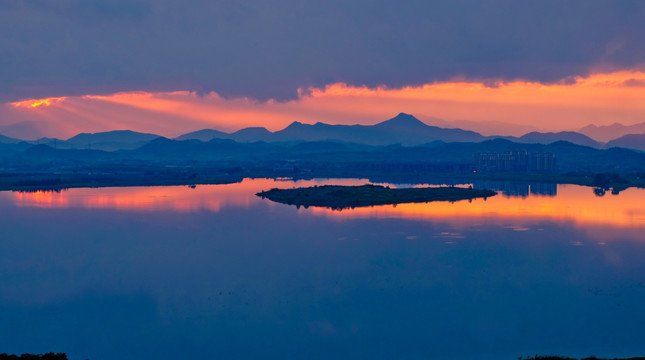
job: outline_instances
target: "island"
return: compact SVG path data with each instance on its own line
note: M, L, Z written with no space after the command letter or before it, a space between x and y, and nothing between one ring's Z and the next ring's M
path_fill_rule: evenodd
M477 189L451 186L433 187L399 188L392 188L385 186L367 184L358 186L351 186L329 185L287 189L273 189L256 193L257 196L284 204L308 207L312 206L325 207L338 210L357 207L364 207L378 205L385 205L405 203L416 203L438 201L451 201L468 200L476 198L485 198L497 195L495 191L484 189Z

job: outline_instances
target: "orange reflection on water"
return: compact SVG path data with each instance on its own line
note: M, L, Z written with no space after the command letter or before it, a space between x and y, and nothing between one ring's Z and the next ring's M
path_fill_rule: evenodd
M592 188L573 185L557 185L557 196L530 195L525 197L508 197L501 194L487 199L476 199L472 201L442 202L390 205L358 208L339 211L319 207L301 208L297 211L303 215L327 216L335 219L368 218L405 218L423 220L437 220L468 224L492 222L504 222L508 220L546 220L572 224L580 226L603 225L630 228L645 228L645 189L628 189L617 195L594 196ZM257 192L274 188L287 188L329 184L354 185L368 183L366 179L326 179L291 181L268 179L245 179L240 183L220 185L198 185L194 188L179 186L94 188L71 189L59 192L38 191L34 192L0 192L0 200L24 207L65 208L73 207L143 211L176 211L187 212L204 210L217 212L226 207L248 208L261 203L274 207L290 207L254 196Z
M0 199L5 199L21 207L66 208L74 207L104 209L151 211L168 210L186 212L205 210L216 212L227 206L246 208L263 200L254 195L259 191L272 188L287 188L295 186L310 186L330 183L346 185L365 184L367 180L352 179L330 180L302 180L297 182L268 179L245 179L240 183L216 185L178 186L124 187L89 188L76 188L59 191L11 192L0 192Z
M50 208L69 207L69 199L63 192L47 191L40 191L28 192L17 192L13 193L15 203L20 206L32 206Z
M591 225L608 225L622 227L645 227L645 189L630 188L617 195L607 195L600 197L594 195L592 188L574 185L558 185L557 196L552 197L536 195L524 197L510 197L499 195L486 199L475 199L471 201L417 203L379 206L350 209L339 211L323 208L311 207L300 211L340 218L360 218L373 217L447 220L452 219L461 219L468 221L476 220L480 222L519 218L563 222L584 226Z

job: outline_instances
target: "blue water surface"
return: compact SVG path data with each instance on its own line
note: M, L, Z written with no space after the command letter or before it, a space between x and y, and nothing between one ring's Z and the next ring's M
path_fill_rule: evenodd
M508 216L493 213L476 217L361 216L278 204L252 196L266 184L248 180L243 190L229 191L221 184L213 199L227 198L212 206L163 206L173 199L180 204L182 196L163 187L154 190L160 202L137 203L135 193L126 204L82 201L117 196L106 189L88 189L81 193L53 194L59 201L38 203L38 195L5 193L0 206L0 353L66 352L71 360L160 359L510 359L539 353L573 356L645 356L645 235L640 225L602 224L582 225L573 221L531 216ZM24 196L35 196L34 202L24 201ZM510 196L496 201L512 201Z

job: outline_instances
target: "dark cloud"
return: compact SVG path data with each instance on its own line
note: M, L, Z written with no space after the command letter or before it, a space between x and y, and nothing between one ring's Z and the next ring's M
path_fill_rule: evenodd
M356 85L400 87L444 80L456 77L485 80L488 85L511 78L547 82L564 82L595 67L629 68L645 63L645 47L641 44L645 30L645 1L508 1L384 1L333 0L319 1L285 0L266 1L260 0L183 1L173 0L97 0L19 1L5 0L0 7L0 100L133 90L164 91L182 89L204 92L215 91L225 96L287 99L297 97L297 89L341 81Z

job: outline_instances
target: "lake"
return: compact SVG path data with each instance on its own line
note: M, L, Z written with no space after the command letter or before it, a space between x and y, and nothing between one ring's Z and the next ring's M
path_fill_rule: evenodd
M617 195L596 196L592 188L570 185L503 183L484 183L501 194L484 200L379 206L338 211L321 208L298 208L255 197L259 190L328 184L362 184L368 181L359 179L289 181L246 178L242 183L223 185L72 189L59 192L0 192L0 353L66 352L71 360L151 359L330 358L373 359L508 359L537 354L620 357L645 356L645 189L628 189Z

